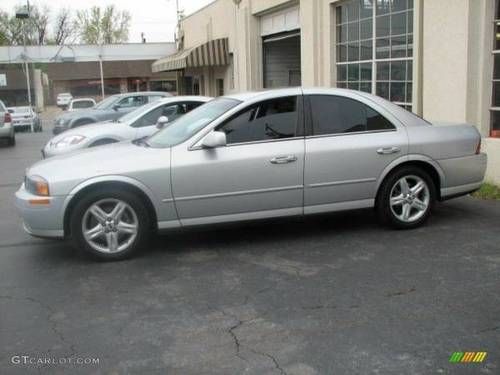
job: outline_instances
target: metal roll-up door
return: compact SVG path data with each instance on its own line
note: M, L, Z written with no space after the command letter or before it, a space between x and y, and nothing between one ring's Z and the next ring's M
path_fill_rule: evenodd
M263 44L264 88L270 88L297 86L301 85L300 32L293 32L291 33L281 34L270 36L263 38Z

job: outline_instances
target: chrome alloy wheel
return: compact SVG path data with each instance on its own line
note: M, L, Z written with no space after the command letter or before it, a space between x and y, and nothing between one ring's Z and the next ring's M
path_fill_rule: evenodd
M392 212L397 218L403 222L410 223L414 222L421 218L428 211L430 204L430 193L429 188L425 180L418 176L414 175L409 175L401 178L393 185L390 194L390 207Z
M97 251L104 253L117 253L125 250L133 243L137 236L139 227L137 215L132 207L122 200L109 198L100 200L94 203L85 211L82 222L82 230L83 236L88 245Z

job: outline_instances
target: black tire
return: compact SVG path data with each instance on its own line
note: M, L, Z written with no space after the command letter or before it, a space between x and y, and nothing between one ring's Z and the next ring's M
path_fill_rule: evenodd
M75 247L95 259L102 261L114 261L126 259L132 256L145 247L152 232L151 217L143 201L134 193L124 190L116 190L108 187L103 189L91 191L87 195L80 199L72 211L70 217L70 227L72 240ZM107 253L96 250L90 245L84 237L82 223L86 210L95 203L104 199L117 199L126 203L134 210L138 220L138 228L137 235L134 241L124 250L112 253Z
M420 168L413 166L406 166L398 169L388 175L383 182L378 191L376 202L376 210L380 221L384 224L397 229L410 229L418 227L426 221L431 213L436 201L436 187L432 179L427 172ZM410 222L401 220L393 211L391 208L391 192L393 188L403 177L407 177L411 180L413 175L414 176L418 177L425 182L428 189L429 197L428 205L426 210L422 210L423 214L415 220Z
M16 145L16 141L15 134L14 136L8 139L8 145L10 146L14 146Z

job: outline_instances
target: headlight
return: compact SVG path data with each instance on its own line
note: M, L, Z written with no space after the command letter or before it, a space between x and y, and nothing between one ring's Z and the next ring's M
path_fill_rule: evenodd
M86 137L82 135L69 135L54 143L54 147L57 148L62 148L71 146L76 145L80 143L84 140L86 139Z
M25 187L27 191L33 194L41 196L49 196L49 186L47 181L43 178L35 175L36 176L26 176L25 179Z
M56 119L55 122L56 125L63 126L67 123L67 120L63 118L59 118L61 119Z

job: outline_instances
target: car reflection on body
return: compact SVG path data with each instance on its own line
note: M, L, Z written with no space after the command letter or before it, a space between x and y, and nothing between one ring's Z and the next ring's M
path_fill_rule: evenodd
M186 113L212 99L211 98L199 96L177 96L161 99L131 111L115 121L101 122L71 129L52 138L42 150L43 157L49 157L75 151L81 149L127 140L132 140L152 135L159 128L168 124Z
M113 260L128 257L145 245L152 232L185 226L327 212L374 207L382 221L394 227L408 229L420 226L428 218L434 202L469 193L481 186L486 166L486 155L480 152L480 135L473 125L436 126L381 98L362 92L339 89L312 89L291 88L285 89L232 95L215 99L187 114L147 139L104 146L41 161L27 170L25 181L15 196L27 231L35 236L70 238L77 247L100 259Z

